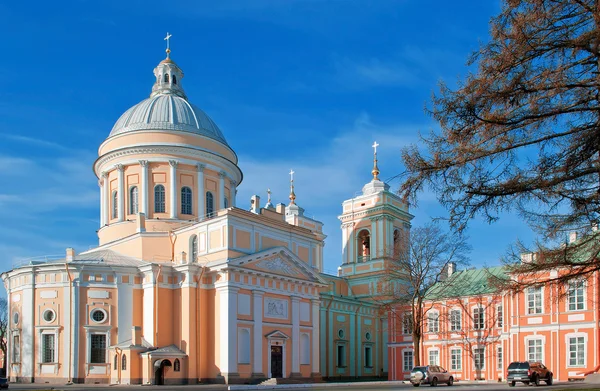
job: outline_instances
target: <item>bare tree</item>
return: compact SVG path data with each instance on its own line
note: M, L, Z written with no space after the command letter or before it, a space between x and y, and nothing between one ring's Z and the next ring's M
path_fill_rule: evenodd
M415 366L421 365L421 343L428 311L431 307L425 306L427 291L442 279L447 268L460 264L467 264L467 254L470 250L470 246L466 243L467 238L459 234L443 231L436 223L430 223L422 227L412 228L409 234L408 229L401 234L396 243L393 256L387 263L386 273L382 279L387 290L385 297L385 305L396 320L400 319L412 335L414 346L414 358Z
M508 210L517 211L538 233L542 242L559 239L569 231L588 231L600 218L600 0L504 0L501 13L491 20L491 40L475 52L467 64L476 66L476 71L462 80L454 90L443 83L433 98L430 114L439 122L441 130L422 137L423 150L413 145L404 149L402 155L406 170L400 192L414 204L420 190L426 187L433 189L441 203L449 210L451 226L461 231L474 216L480 215L492 223ZM586 275L600 269L600 242L595 233L577 244L548 252L537 260L544 265L511 263L514 272L526 272L542 268L568 268L571 276L560 274L557 279L563 282L575 275Z
M7 372L7 350L8 328L9 319L8 308L8 304L6 298L0 298L0 349L3 355L3 368L2 368L4 375L2 376L6 376Z

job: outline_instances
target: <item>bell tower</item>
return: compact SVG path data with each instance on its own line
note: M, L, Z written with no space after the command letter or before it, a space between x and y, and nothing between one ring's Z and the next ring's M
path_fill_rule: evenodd
M399 253L399 248L403 231L410 230L410 222L413 217L408 210L408 205L390 189L390 186L379 179L380 172L377 163L377 147L380 145L375 142L372 147L374 148L374 157L371 181L364 185L360 194L343 202L343 211L339 218L341 222L342 234L342 264L338 269L339 276L347 278L354 296L363 296L377 294L377 278L386 271L386 264L394 255Z

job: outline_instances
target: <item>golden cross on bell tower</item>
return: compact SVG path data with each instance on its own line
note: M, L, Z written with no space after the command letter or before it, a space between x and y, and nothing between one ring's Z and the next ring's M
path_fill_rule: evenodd
M291 169L289 174L290 176L290 193L289 197L290 201L290 204L295 204L295 199L296 197L294 191L294 181L293 176L295 172L292 170Z
M380 172L377 165L377 147L380 145L375 141L372 147L374 150L374 165L372 171L373 179L375 180L379 180L378 176Z
M166 42L167 47L166 48L167 58L170 58L170 51L171 53L170 46L170 38L173 36L167 32L166 37L164 39L167 43Z

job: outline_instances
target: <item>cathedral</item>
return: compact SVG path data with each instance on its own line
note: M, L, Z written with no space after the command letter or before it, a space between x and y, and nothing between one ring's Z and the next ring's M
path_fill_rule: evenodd
M247 200L236 200L237 189L244 177L236 154L215 122L188 99L182 84L184 73L166 51L168 56L155 67L151 95L123 113L101 145L93 169L100 187L100 223L97 247L80 253L69 247L61 259L22 262L1 275L8 293L9 312L7 372L10 381L44 383L157 384L256 383L269 378L296 378L302 380L388 378L388 315L373 298L382 292L380 280L391 252L402 231L411 229L408 208L378 176L376 152L371 180L362 188L362 193L343 202L340 216L342 241L337 277L323 273L324 224L305 215L294 194L293 171L288 204L261 203L259 195Z

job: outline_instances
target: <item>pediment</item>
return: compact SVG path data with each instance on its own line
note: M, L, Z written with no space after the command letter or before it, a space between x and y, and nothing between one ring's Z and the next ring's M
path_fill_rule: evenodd
M274 331L269 333L264 336L268 339L284 339L286 340L290 338L284 333L278 330L276 330Z
M289 277L297 279L309 281L320 284L324 284L325 282L316 271L300 259L288 249L284 247L277 247L247 256L239 258L231 262L232 265L247 269L265 273Z

